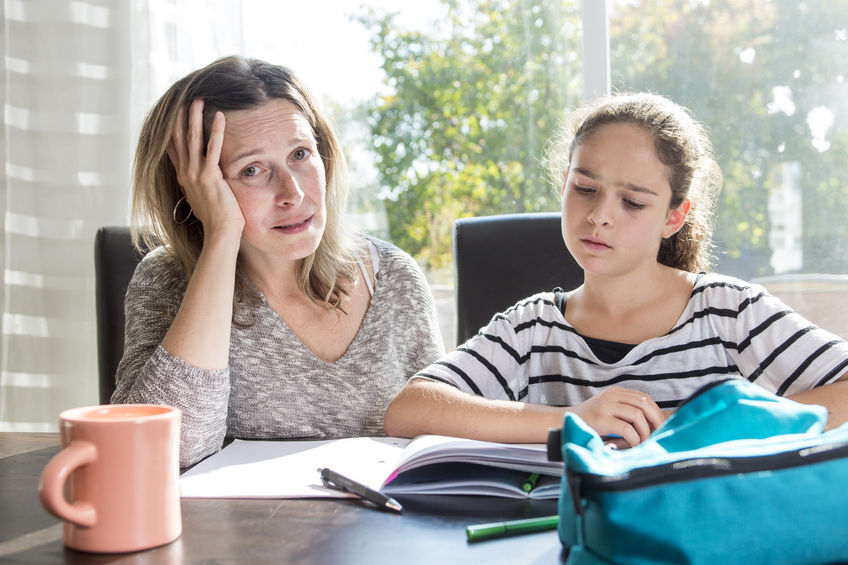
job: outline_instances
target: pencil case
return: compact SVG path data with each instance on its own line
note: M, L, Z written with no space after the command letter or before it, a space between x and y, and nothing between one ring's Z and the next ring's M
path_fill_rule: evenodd
M597 433L573 413L565 415L563 428L548 441L553 460L560 454L565 463L559 503L559 538L569 550L567 565L612 564L787 564L798 565L848 562L848 538L844 535L848 514L848 424L824 433L827 414L825 407L801 404L772 394L742 379L717 382L695 393L645 441L632 449L615 450L607 447Z

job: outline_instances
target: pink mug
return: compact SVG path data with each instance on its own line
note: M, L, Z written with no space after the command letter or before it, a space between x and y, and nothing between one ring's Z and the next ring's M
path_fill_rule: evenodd
M104 553L132 552L167 544L178 538L182 531L178 482L179 474L179 441L181 414L178 408L156 405L126 404L94 406L67 410L59 414L62 449L45 467L39 485L40 499L47 511L64 520L63 539L66 546L81 551Z

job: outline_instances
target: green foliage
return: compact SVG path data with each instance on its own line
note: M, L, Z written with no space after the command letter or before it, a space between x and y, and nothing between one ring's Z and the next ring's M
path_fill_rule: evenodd
M840 38L845 29L848 4L845 0L717 0L705 1L677 0L642 4L620 2L611 26L613 86L626 90L649 90L663 94L690 108L698 119L709 126L725 181L718 213L716 238L723 252L719 269L746 278L770 273L768 196L779 176L772 173L782 162L801 162L804 271L829 271L846 264L840 254L822 253L822 242L848 241L848 231L840 226L838 235L832 222L822 223L822 201L831 201L837 211L848 181L845 168L837 165L838 144L823 153L814 147L807 119L814 107L825 106L845 112L845 87L836 95L848 56L848 42ZM789 95L794 106L775 106L775 87Z
M611 8L610 39L614 89L659 92L690 108L698 119L708 125L725 178L718 214L717 242L722 252L718 269L746 278L770 273L768 198L783 162L801 163L804 271L848 270L848 256L840 252L848 240L842 209L848 192L848 167L843 166L848 143L845 62L848 58L847 0L668 0L661 2L616 1ZM417 32L400 29L393 14L363 13L358 18L372 33L372 48L382 57L387 89L368 109L369 124L393 240L434 270L449 262L450 226L461 216L558 209L559 192L546 181L543 162L545 145L569 109L581 103L581 58L579 1L546 2L527 0L442 0L446 15L438 31ZM819 107L828 108L836 118L827 138L831 147L814 144L808 118Z
M557 128L567 107L576 105L580 82L578 12L576 2L556 3L507 0L445 0L446 17L438 32L425 34L398 28L394 14L364 13L358 17L372 32L372 47L382 57L388 90L370 106L370 127L381 183L388 188L386 205L392 239L433 270L450 263L450 232L453 221L461 216L558 209L558 192L546 180L543 159L545 144Z

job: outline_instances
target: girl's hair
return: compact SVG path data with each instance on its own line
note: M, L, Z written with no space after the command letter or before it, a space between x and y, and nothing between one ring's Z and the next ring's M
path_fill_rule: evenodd
M714 156L712 144L704 126L692 118L687 109L659 95L646 93L609 95L579 110L551 144L548 153L550 175L557 188L561 187L568 172L575 147L602 126L619 123L631 123L643 128L652 135L658 159L666 165L672 194L669 209L677 208L687 197L691 202L691 207L685 223L674 235L662 240L657 258L661 264L691 272L708 270L712 262L712 235L714 206L722 184L722 175Z
M348 194L347 170L343 154L331 125L315 99L289 69L258 60L239 56L229 56L217 60L177 81L155 104L146 117L141 130L134 163L131 229L134 244L140 249L150 249L160 244L179 260L189 278L192 274L202 248L204 235L202 224L193 217L180 224L175 219L175 210L182 195L173 165L166 152L179 112L186 112L192 100L204 99L203 118L204 149L208 143L212 121L216 112L253 109L275 99L287 100L295 105L311 125L326 174L326 226L317 250L297 263L297 275L300 288L316 303L329 308L337 308L357 281L356 256L357 241L344 225L343 216ZM238 265L234 301L258 298ZM177 214L184 218L188 206L182 201Z

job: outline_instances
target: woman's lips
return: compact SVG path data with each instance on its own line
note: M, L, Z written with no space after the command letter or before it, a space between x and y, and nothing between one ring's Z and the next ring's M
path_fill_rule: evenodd
M299 233L306 230L310 225L312 221L314 216L310 216L304 220L299 222L284 225L276 226L272 229L279 232L290 235Z

